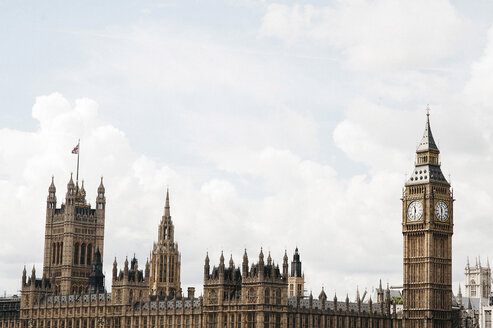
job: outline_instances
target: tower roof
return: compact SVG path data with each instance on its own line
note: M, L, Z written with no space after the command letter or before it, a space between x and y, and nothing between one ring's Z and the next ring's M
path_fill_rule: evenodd
M439 150L435 142L431 131L429 115L429 106L427 106L427 114L425 129L423 136L416 150L416 158L415 167L409 178L406 182L406 185L417 185L429 183L438 183L446 186L450 186L443 174L440 167L439 154Z
M429 111L430 109L428 104L426 109L427 111L427 119L423 136L418 146L416 151L418 152L422 152L431 151L439 152L439 150L434 140L431 129L430 124L429 115Z
M56 192L56 188L54 184L54 176L52 176L51 183L49 187L49 192Z

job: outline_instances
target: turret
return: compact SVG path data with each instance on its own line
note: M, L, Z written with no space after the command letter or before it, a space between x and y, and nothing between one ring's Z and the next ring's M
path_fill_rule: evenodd
M377 291L377 302L381 304L383 304L384 298L384 293L383 291L381 279L380 278L379 287Z
M104 279L105 277L102 270L102 259L101 254L98 247L94 255L94 261L92 265L92 269L91 273L89 277L89 292L93 294L98 293L104 293Z
M103 184L103 177L101 177L100 185L99 186L97 190L96 209L100 211L105 209L105 205L106 201L105 196L105 188Z
M112 276L113 281L117 280L117 265L116 256L113 263Z
M124 275L126 281L128 278L129 267L128 266L128 258L126 257L124 264Z
M247 277L248 275L248 257L247 252L245 247L244 255L243 256L242 269L242 273L243 277Z
M334 306L334 311L336 311L337 313L338 307L337 296L335 292L333 300Z
M268 266L272 265L272 259L270 253L270 252L269 250L267 261L267 265L270 265Z
M150 266L149 259L147 258L145 266L145 279L147 279L147 281L150 277Z
M50 185L48 190L47 205L47 209L53 211L53 213L56 208L56 201L57 203L56 194L56 188L54 184L54 177L52 176L51 184Z
M283 278L286 279L288 278L288 259L287 252L285 249L285 252L283 260Z
M31 278L31 281L34 283L36 280L36 272L34 264L33 266Z
M27 276L26 267L24 266L22 277L22 286L23 288L26 284Z
M386 297L385 301L386 303L386 314L389 315L390 315L390 308L391 304L390 291L389 285L387 282Z
M258 274L259 278L263 278L264 272L264 257L263 250L261 247L261 250L259 254L258 269Z
M302 264L300 260L300 256L298 252L298 248L296 246L295 253L293 256L293 260L291 264L291 276L294 277L302 277Z
M221 251L220 261L218 269L219 273L219 278L220 280L224 279L225 270L225 266L224 259L223 251Z
M356 300L358 309L358 313L361 312L361 300L359 291L359 287L357 286L356 296Z
M209 258L208 253L206 255L204 267L204 281L208 280L209 279L210 269L210 262Z
M230 256L229 265L229 269L234 269L234 262L232 257L232 253Z
M66 202L67 205L73 205L74 203L75 198L76 194L75 185L73 179L73 173L71 173L70 179L67 185Z

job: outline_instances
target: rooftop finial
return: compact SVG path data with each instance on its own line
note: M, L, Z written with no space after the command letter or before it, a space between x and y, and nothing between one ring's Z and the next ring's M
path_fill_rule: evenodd
M426 110L426 114L429 118L431 108L430 107L428 103L425 110Z
M165 210L165 216L168 217L170 216L170 212L169 197L169 187L167 187L166 195Z

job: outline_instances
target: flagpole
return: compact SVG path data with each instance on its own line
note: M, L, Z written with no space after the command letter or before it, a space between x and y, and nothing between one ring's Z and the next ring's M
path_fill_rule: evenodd
M77 161L77 168L76 181L78 181L79 169L79 162L80 146L80 138L78 141Z

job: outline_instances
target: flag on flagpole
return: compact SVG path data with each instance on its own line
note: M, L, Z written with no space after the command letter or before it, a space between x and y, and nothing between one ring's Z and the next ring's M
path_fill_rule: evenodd
M79 150L79 144L77 144L72 151L72 154L78 154Z

